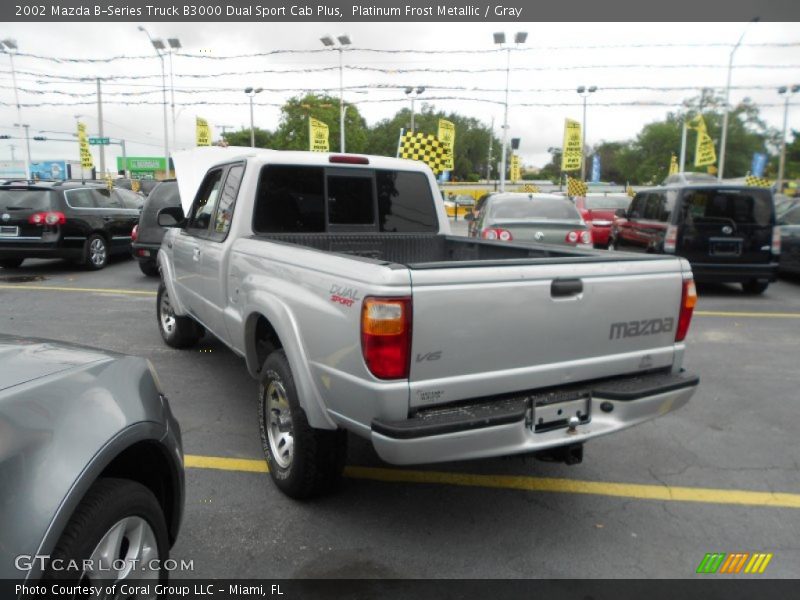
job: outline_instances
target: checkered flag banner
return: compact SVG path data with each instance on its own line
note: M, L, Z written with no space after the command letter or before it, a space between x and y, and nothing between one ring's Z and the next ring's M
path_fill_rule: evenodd
M567 187L568 195L573 196L585 196L588 190L588 186L585 182L568 176L567 181Z
M522 192L527 193L538 193L540 192L540 188L538 186L531 184L524 184L522 188Z
M428 165L436 175L446 169L449 154L448 150L434 135L419 133L409 132L404 133L401 139L399 157L401 158L421 161Z
M754 176L755 175L748 175L745 179L745 183L749 186L755 187L768 188L772 187L773 183L772 181L766 178Z

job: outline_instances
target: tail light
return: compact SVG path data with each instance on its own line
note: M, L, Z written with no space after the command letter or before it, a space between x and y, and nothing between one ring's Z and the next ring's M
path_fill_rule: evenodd
M29 216L28 220L29 224L42 226L47 225L52 226L66 224L66 217L61 211L49 211L47 212L38 212Z
M582 244L592 244L593 240L592 235L590 231L586 230L587 231L582 231L580 234L580 239Z
M771 249L772 254L777 255L781 255L781 229L778 225L773 228L772 236Z
M666 232L665 236L664 245L664 252L669 253L674 253L676 249L678 229L676 225L669 225Z
M675 341L680 342L684 340L688 332L693 312L697 299L696 287L693 279L687 279L683 281L683 285L680 310L677 330L676 331Z
M131 238L132 242L136 242L138 238L138 224L135 224L131 232Z
M565 238L565 242L573 244L581 243L584 244L591 244L593 241L593 239L590 231L586 230L579 231L577 230L567 232Z
M483 239L493 240L508 241L512 241L513 239L511 232L505 229L495 228L489 228L482 230L481 235Z
M355 164L364 165L369 164L369 160L366 156L344 155L332 155L328 158L330 163L348 164Z
M366 297L363 302L361 317L361 341L363 357L370 372L376 377L382 379L404 379L409 377L412 321L412 302L410 297L388 298Z

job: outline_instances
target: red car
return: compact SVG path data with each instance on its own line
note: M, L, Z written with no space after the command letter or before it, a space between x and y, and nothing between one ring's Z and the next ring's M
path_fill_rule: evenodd
M631 197L624 193L608 194L589 194L585 197L581 196L575 197L575 203L584 220L590 227L595 248L607 248L612 224L617 210L622 209L627 210L631 202Z

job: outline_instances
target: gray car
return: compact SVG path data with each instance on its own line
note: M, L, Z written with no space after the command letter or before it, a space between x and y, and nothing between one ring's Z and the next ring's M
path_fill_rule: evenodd
M90 586L94 581L165 580L170 563L164 563L177 536L183 511L184 477L180 430L149 361L92 348L0 335L0 568L0 579L78 581Z
M500 193L489 196L481 211L472 235L491 240L523 242L538 242L592 248L592 237L589 228L572 202L563 196L552 194Z

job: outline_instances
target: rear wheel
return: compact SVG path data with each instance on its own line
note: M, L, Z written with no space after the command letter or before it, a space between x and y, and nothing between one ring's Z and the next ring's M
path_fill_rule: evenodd
M87 239L84 251L83 264L88 268L92 270L98 270L102 269L107 265L109 256L109 250L105 238L98 234L93 234Z
M24 258L11 258L9 259L4 259L0 260L0 267L7 269L14 269L20 267L24 260Z
M340 480L346 460L347 440L346 431L315 429L310 426L300 405L292 373L283 349L270 354L262 367L259 391L259 422L263 447L270 474L277 487L290 498L301 499L321 495L334 489Z
M175 315L166 287L162 280L159 286L157 296L157 319L160 333L166 344L175 348L188 348L196 344L203 334L203 328L190 317Z
M619 249L616 239L610 237L607 245L607 249L613 251L618 251Z
M151 277L159 277L159 270L156 261L152 260L148 260L144 261L138 261L141 272L145 275Z
M769 284L770 283L766 280L753 279L743 283L742 282L742 286L744 293L756 295L761 294L768 288Z

